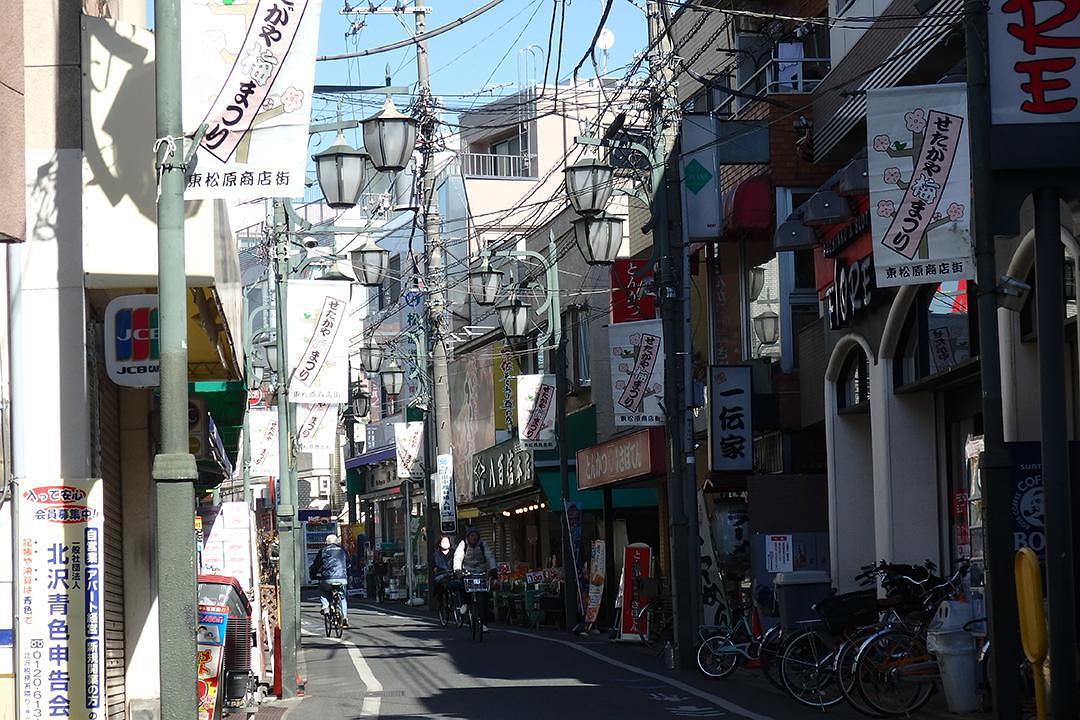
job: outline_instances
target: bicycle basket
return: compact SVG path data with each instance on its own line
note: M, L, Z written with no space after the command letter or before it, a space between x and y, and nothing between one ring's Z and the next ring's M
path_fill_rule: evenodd
M485 592L489 592L490 582L487 575L469 575L464 578L465 591L469 593Z
M822 619L829 630L834 633L839 634L847 630L876 623L878 619L879 607L875 590L866 590L831 596L815 604L814 608Z

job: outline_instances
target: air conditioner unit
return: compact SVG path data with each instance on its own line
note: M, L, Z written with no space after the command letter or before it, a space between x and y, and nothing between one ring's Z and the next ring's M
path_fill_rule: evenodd
M191 397L188 403L189 451L197 459L211 459L208 407L204 398L198 397Z

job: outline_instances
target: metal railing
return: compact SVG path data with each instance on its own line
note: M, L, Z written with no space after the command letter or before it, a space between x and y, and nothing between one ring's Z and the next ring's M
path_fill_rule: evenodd
M737 88L738 95L734 97L734 105L736 113L754 100L750 96L762 97L767 95L811 93L819 86L831 69L831 60L827 58L787 58L773 57Z
M460 164L464 177L489 178L537 178L536 155L505 155L469 152L460 154Z

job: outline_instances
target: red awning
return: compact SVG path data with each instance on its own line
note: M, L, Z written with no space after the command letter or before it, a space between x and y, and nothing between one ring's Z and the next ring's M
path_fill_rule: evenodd
M745 234L771 233L774 225L773 194L771 179L767 174L761 174L742 181L737 185L723 193L722 200L724 218L722 238L733 239Z

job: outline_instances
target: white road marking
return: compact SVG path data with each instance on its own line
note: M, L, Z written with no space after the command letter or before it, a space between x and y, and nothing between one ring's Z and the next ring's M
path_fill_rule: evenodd
M351 661L361 681L365 687L365 695L362 701L359 717L366 718L379 718L381 711L381 694L383 687L374 674L357 646L346 639L330 638L323 637L323 633L316 633L305 629L306 634L344 645Z

